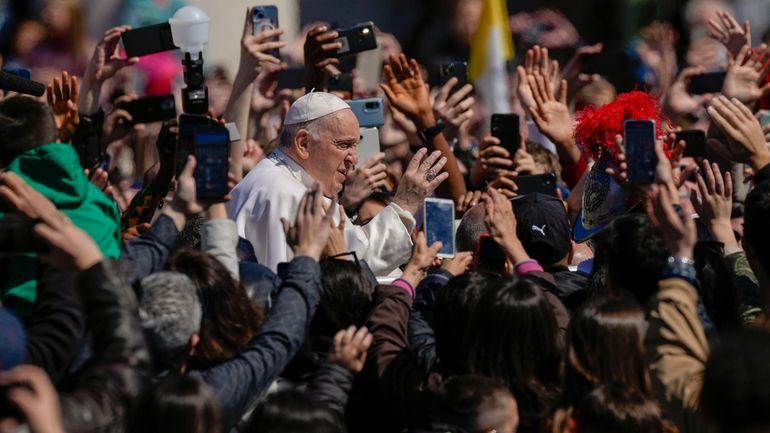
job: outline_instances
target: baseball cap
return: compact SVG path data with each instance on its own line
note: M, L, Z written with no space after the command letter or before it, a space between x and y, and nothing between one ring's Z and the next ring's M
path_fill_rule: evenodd
M284 125L291 125L311 121L341 110L351 108L348 104L340 98L330 93L310 91L311 92L297 99L290 107L285 118Z
M512 199L513 209L517 222L517 235L530 257L536 260L543 266L551 265L561 260L568 254L570 246L570 229L569 220L562 201L558 198L550 195L539 193L531 193Z

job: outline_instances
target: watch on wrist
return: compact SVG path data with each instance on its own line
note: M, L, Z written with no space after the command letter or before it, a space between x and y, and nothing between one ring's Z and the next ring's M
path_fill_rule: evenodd
M421 129L417 133L420 138L423 142L423 143L427 143L435 137L444 130L445 126L442 120L438 119L434 125L430 127Z
M672 276L684 278L693 281L697 279L697 273L695 267L695 261L691 258L670 256L667 261L665 272L666 276Z

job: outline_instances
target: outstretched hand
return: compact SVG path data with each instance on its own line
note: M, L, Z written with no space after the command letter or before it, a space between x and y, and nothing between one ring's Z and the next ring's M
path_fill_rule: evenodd
M379 86L383 90L391 104L416 124L418 129L429 127L435 123L435 117L432 111L428 87L423 79L420 66L415 59L408 60L405 55L401 54L397 56L390 56L389 61L384 67L384 82Z
M708 110L711 120L727 138L727 144L713 139L708 140L708 144L724 157L731 161L751 164L752 168L757 171L770 163L770 151L765 141L764 133L760 124L749 109L737 99L730 99L720 96L714 100Z
M324 210L322 193L319 184L315 183L313 187L304 194L298 205L297 212L294 225L290 226L288 220L280 218L286 235L287 242L297 256L306 256L318 261L327 243L333 222L332 213ZM333 200L331 208L334 208L336 204Z
M708 32L709 36L723 44L732 56L737 56L743 46L751 46L751 29L749 19L745 20L742 28L740 25L729 12L723 10L719 10L716 17L708 20Z
M767 45L763 44L758 48L753 50L747 45L743 46L735 57L729 63L722 90L722 94L726 97L731 98L735 98L744 103L753 103L770 92L770 82L760 88L759 85L767 74L770 66L767 61Z
M105 81L115 75L117 72L125 67L133 65L139 62L139 57L125 58L119 56L118 46L122 35L132 28L124 25L112 28L106 31L102 39L97 45L91 58L88 64L84 78L94 80L100 83Z
M339 65L340 61L336 56L336 51L342 47L342 43L336 40L339 36L338 31L330 30L327 25L321 24L314 27L308 32L304 45L304 56L305 72L306 90L309 91L313 88L322 88L329 70L335 65Z
M409 282L415 289L425 276L428 270L435 262L438 254L442 247L442 243L438 240L428 247L425 233L421 231L416 233L413 237L414 244L411 257L405 268L401 278Z
M694 210L689 200L682 200L680 212L676 210L669 194L663 186L653 185L647 197L647 212L651 219L660 230L664 239L668 245L672 255L676 257L692 259L695 245L697 241L697 235L695 223L692 217Z
M492 188L487 188L488 195L484 197L485 209L486 213L485 218L485 222L489 235L503 248L509 261L513 264L529 259L529 255L526 252L517 236L517 221L513 211L511 201L505 196Z
M379 153L369 158L362 166L358 167L347 177L342 195L340 199L341 204L347 209L355 208L359 204L373 192L385 186L387 182L387 176L386 167L383 161L385 157L385 153Z
M329 351L328 359L330 363L338 364L352 373L356 374L362 372L367 356L367 354L373 340L373 337L366 327L357 328L353 326L346 328L337 332L333 340L332 346Z
M69 142L76 129L79 122L78 105L78 94L79 90L77 77L73 75L69 76L67 72L63 71L61 77L61 81L58 77L54 78L53 83L47 86L47 101L53 113L55 122L58 132L58 137L61 142Z
M433 192L450 175L446 172L441 172L448 159L442 156L440 151L435 151L427 156L427 149L423 147L418 150L413 157L407 167L400 181L394 197L392 201L406 211L415 214L421 205L424 199L430 196Z
M737 247L738 243L731 225L732 201L733 186L731 172L727 171L721 177L719 166L704 159L702 173L698 173L696 177L697 189L697 194L693 191L690 197L692 205L697 212L700 220L708 229L715 241L721 242L727 247Z
M553 142L565 146L572 142L573 133L572 120L567 103L567 80L561 80L559 87L559 97L557 100L553 95L547 77L541 74L535 74L527 77L532 90L536 105L530 109L530 113L538 128L543 134Z

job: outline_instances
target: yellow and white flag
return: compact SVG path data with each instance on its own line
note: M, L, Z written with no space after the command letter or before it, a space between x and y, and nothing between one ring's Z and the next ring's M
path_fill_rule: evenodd
M509 92L506 73L506 62L512 58L514 54L513 44L508 21L508 15L505 0L483 0L483 7L478 27L472 39L470 63L469 68L469 78L474 84L483 101L487 117L494 113L511 113Z

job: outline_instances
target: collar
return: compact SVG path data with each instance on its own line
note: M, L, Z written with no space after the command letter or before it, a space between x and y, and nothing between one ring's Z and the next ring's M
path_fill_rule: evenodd
M288 155L283 152L280 148L277 148L267 157L277 165L277 166L285 168L293 177L307 188L311 188L316 181L312 176L308 174L302 166Z

